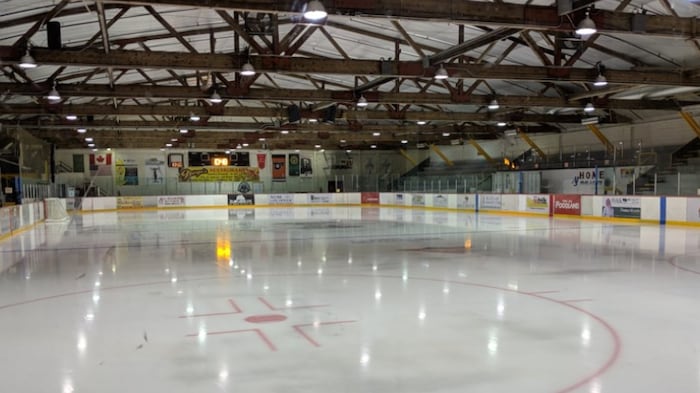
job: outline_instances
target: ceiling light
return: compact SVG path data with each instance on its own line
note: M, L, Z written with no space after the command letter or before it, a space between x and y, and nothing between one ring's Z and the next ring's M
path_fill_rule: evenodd
M171 138L171 142L176 142L179 140L176 138Z
M94 143L90 143L89 142L88 147L95 147L95 144Z
M243 65L241 70L240 73L242 76L251 76L255 75L256 72L253 66L250 62L248 62Z
M379 132L373 132L373 134L371 135L375 136L379 136L382 134Z
M594 21L590 18L588 10L586 16L579 24L575 31L577 35L584 36L589 36L596 33L597 29Z
M190 121L191 121L195 122L200 120L201 119L200 116L195 114L191 112L190 115Z
M91 137L86 137L85 140L87 142L92 142L95 140Z
M498 102L496 99L492 99L488 106L488 109L491 110L496 110L500 107Z
M249 145L249 143L243 143L242 146L244 147L248 147Z
M222 102L222 98L221 97L218 93L217 91L214 91L211 96L209 100L212 104L213 103L217 104Z
M27 48L25 55L21 57L19 65L20 68L25 69L29 69L36 68L37 66L35 59L32 57L30 53L29 48Z
M448 72L447 71L442 64L440 66L436 72L435 71L434 79L441 80L447 79L449 76Z
M357 106L360 107L366 107L368 106L368 102L366 98L362 95L361 95L357 102Z
M236 149L242 149L242 145L240 144L239 143L236 147Z
M325 149L320 149L319 152L321 152L321 153L325 152Z
M350 153L353 151L351 149L347 149L346 152L346 153Z
M596 86L600 87L605 86L608 84L607 80L605 76L599 73L594 82L594 86Z
M313 146L318 149L319 148L321 148L321 145L316 144L316 145Z
M345 139L341 139L340 142L341 143L346 143L346 140Z
M450 135L450 133L448 132L444 132L443 131L442 136L449 137Z
M73 121L77 120L77 116L75 115L66 115L65 118L66 120Z
M109 147L105 149L108 151L110 151L113 150Z
M86 133L87 130L84 128L78 128L77 131L79 133Z
M497 126L502 127L506 126L507 124L506 122L500 121L498 123L497 121Z
M313 20L319 20L324 18L328 15L323 5L320 1L316 0L311 0L305 4L303 10L303 14L306 19Z
M188 133L188 129L183 129L185 128L181 129L178 131L182 134L184 134Z
M57 101L61 99L60 95L56 88L56 83L54 80L52 89L49 92L46 98L51 101Z
M403 144L407 144L408 142L408 140L401 140L402 145Z
M416 122L418 125L424 125L428 122L421 120L420 120Z
M93 152L97 152L99 150L95 148L92 149Z
M287 130L281 130L281 134L289 134L289 131Z
M375 149L377 148L377 145L371 145L370 148Z
M262 142L266 141L266 138L262 137L261 136L258 140Z
M172 147L173 146L172 143L166 143L165 146L168 147Z
M584 109L585 112L592 112L596 109L595 108L593 104L589 102L590 103L587 103Z
M314 118L310 118L309 120L308 118L309 123L316 123L317 121L318 120Z

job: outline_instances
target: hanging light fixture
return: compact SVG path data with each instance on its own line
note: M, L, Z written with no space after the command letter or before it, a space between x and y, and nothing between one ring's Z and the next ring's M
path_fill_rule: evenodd
M599 73L594 82L594 86L596 86L600 87L605 86L608 84L607 80L605 76Z
M29 69L36 68L37 64L34 58L31 56L29 48L27 48L26 51L25 55L22 56L20 60L19 67L23 69Z
M66 120L73 121L77 120L77 115L71 114L67 115L65 117Z
M56 83L54 80L52 88L47 95L46 98L51 101L57 101L61 99L61 97L59 93L56 88Z
M361 95L357 102L357 107L366 107L368 106L368 102L366 98L362 95Z
M586 11L586 15L584 19L579 23L575 31L577 35L584 36L589 36L597 32L597 28L594 21L589 16L590 11Z
M246 62L242 67L240 73L243 76L251 76L255 75L256 72L253 66L250 62Z
M602 62L597 62L595 66L597 71L597 76L593 84L598 87L607 86L608 82L605 76L603 75L604 67L601 63Z
M215 89L209 100L212 104L213 103L217 104L222 102L223 101L221 97Z
M192 112L190 114L190 121L196 122L200 120L201 119L199 115L197 115Z
M593 104L589 102L589 104L588 102L584 108L584 112L585 112L589 113L594 111L595 109L594 105Z
M493 99L492 99L488 106L488 109L491 110L495 110L499 109L500 106L497 100L495 98Z
M447 71L444 67L443 65L440 65L434 76L434 79L439 80L443 80L448 78L449 76L448 72Z
M322 19L327 17L327 13L322 3L318 0L311 0L304 5L303 12L304 18L314 21Z

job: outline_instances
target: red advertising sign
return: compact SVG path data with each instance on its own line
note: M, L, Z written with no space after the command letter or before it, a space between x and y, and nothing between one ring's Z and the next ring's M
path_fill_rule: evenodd
M362 192L361 195L361 203L364 204L379 204L380 200L380 197L378 192Z
M575 194L567 195L558 194L553 196L553 213L556 214L572 215L579 216L581 215L581 195L573 195Z

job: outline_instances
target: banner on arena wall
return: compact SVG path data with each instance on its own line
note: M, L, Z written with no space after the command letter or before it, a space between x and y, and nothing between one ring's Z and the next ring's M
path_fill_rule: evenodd
M531 212L549 213L549 195L528 195L526 199L526 211Z
M144 203L143 202L143 197L137 196L124 196L120 197L117 197L117 209L130 208L138 208L143 207Z
M115 165L116 174L115 179L115 183L120 186L127 185L127 186L134 185L134 186L139 184L138 179L138 166L136 160L125 158L123 159L117 159Z
M460 209L475 209L476 207L476 196L474 195L457 195L457 208Z
M479 209L494 209L499 210L502 206L502 196L499 194L479 194Z
M403 194L397 193L399 194L395 194L395 204L398 205L404 205L405 203L405 195Z
M294 176L295 177L300 175L300 155L298 154L289 154L289 175L290 177Z
M557 194L553 196L553 214L558 214L580 216L581 214L581 195L568 194Z
M266 164L266 160L267 154L265 153L259 153L258 152L257 157L258 168L263 169L265 168Z
M280 205L280 204L284 205L293 204L294 200L294 195L292 194L270 194L268 197L268 203L272 205Z
M228 205L254 205L254 194L232 193L228 195Z
M687 208L686 212L687 215L686 220L689 222L700 222L700 198L691 198L690 196L687 200Z
M159 196L157 200L157 207L180 207L185 206L185 196Z
M641 198L637 197L605 197L601 216L607 217L628 218L641 218Z
M440 194L435 194L437 195L433 195L432 207L435 207L444 208L448 206L448 200L447 196Z
M286 181L286 155L280 155L274 154L276 155L272 155L272 180L280 182Z
M333 194L309 194L308 197L308 202L311 204L331 204L333 201Z
M204 167L195 167L179 168L178 173L178 180L181 182L209 182L224 181L229 182L252 181L260 181L259 168L245 167L208 166Z
M377 192L362 192L361 195L361 203L364 204L379 204L380 202L380 194Z
M425 206L425 196L422 194L412 194L411 197L411 205L414 206Z
M303 177L312 177L313 173L312 167L312 163L311 158L302 156L300 159L300 176Z
M165 160L153 157L148 159L145 161L146 179L146 184L164 184L165 164Z

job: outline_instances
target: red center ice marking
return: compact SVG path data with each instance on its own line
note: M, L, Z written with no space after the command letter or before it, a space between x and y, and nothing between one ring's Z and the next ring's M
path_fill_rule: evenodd
M280 322L286 320L287 318L286 316L277 314L273 314L271 315L256 315L245 318L245 321L251 323L265 323Z
M291 326L293 330L303 338L311 345L315 347L322 346L306 332L302 328L313 327L317 329L322 326L357 322L349 320L347 321L317 321L313 323L296 324ZM276 347L263 331L259 329L240 329L236 330L216 331L205 332L206 336L215 335L241 333L255 333L271 351L277 351ZM287 316L280 314L261 314L259 315L254 315L244 318L245 322L258 324L281 322L287 320ZM235 311L185 315L178 318L185 318L208 317L237 314L243 313L243 311L233 299L228 299L228 303ZM258 300L267 308L272 311L284 311L288 310L313 308L330 306L328 304L316 305L308 305L277 307L262 297L258 297ZM199 333L185 335L187 337L198 337Z

